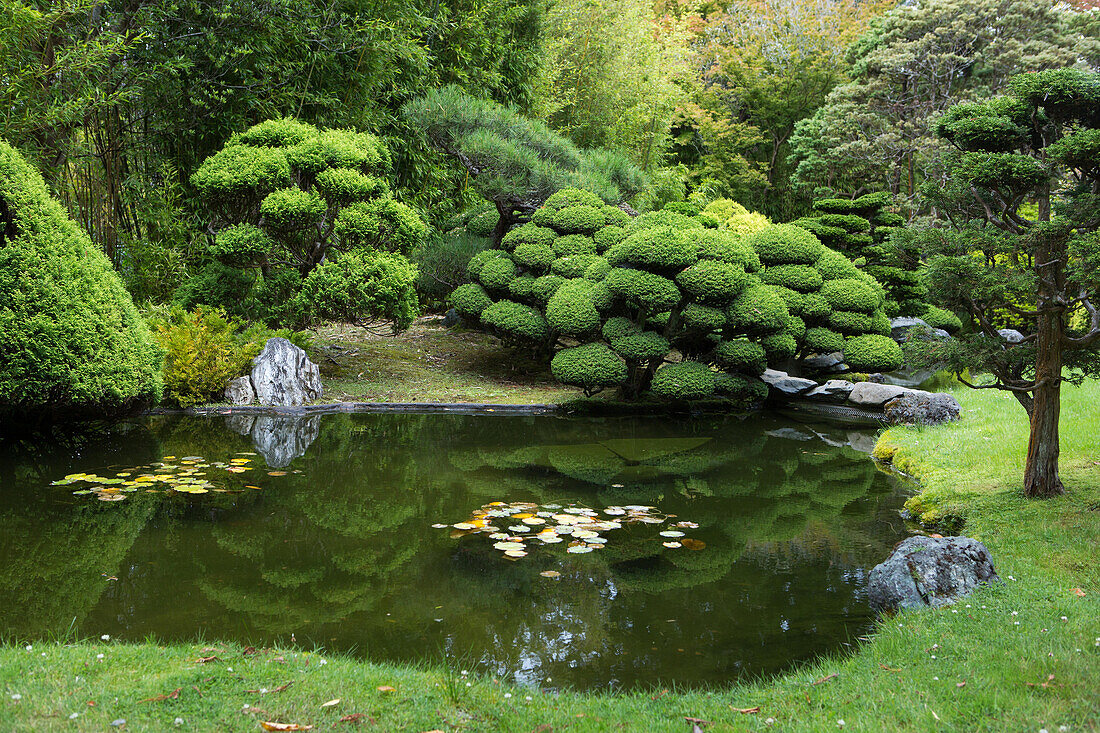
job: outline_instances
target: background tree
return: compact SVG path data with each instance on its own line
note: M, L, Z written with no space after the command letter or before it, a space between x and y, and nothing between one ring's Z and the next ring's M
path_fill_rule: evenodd
M393 171L388 149L373 135L346 130L320 129L290 118L263 122L234 137L223 149L206 160L193 176L193 183L215 216L208 229L211 239L210 253L222 266L259 271L266 286L295 295L294 308L308 320L312 317L328 317L357 322L380 318L391 320L399 329L407 326L416 312L415 269L406 258L423 243L427 227L414 210L392 198L387 181ZM209 275L214 278L222 271L215 265Z
M929 185L926 194L944 215L949 228L928 229L918 236L929 250L927 281L934 299L968 314L974 335L951 342L914 342L913 350L927 362L944 362L958 374L988 372L994 380L978 386L960 376L965 385L1009 390L1028 412L1031 427L1024 479L1025 494L1037 498L1064 492L1058 473L1060 392L1062 381L1100 375L1100 217L1100 75L1059 69L1017 76L1011 80L1011 96L951 107L936 124L936 132L959 149L948 161L949 187L945 192ZM1027 322L1024 335L999 331L1007 313Z
M896 0L738 0L711 14L700 25L695 48L696 60L706 92L696 97L698 105L694 112L705 169L717 165L713 158L729 158L734 151L722 149L720 132L707 117L756 130L759 137L740 153L764 178L756 190L724 192L773 218L788 220L805 206L790 190L788 180L793 168L788 164L789 144L797 122L813 114L823 104L829 92L844 80L850 65L844 50L866 30L871 20L896 4Z
M848 50L852 82L834 88L826 102L812 117L799 123L792 138L792 160L797 163L796 181L819 195L854 194L880 190L913 199L923 179L937 176L939 150L929 122L933 116L959 101L982 98L1001 90L1011 76L1019 72L1069 66L1084 60L1094 65L1100 58L1100 46L1070 26L1071 15L1052 4L1030 0L933 0L900 6L872 22L871 29Z
M46 190L42 177L8 144L0 140L0 304L0 417L5 423L15 417L32 420L46 420L57 417L97 417L134 410L159 401L162 390L160 370L162 355L148 328L110 264Z
M493 234L493 243L498 245L512 225L526 221L553 192L568 186L573 186L593 192L605 203L620 204L642 188L644 178L640 170L621 155L603 149L581 150L569 140L550 130L544 123L524 117L516 109L466 95L460 88L451 86L430 92L406 104L402 111L409 125L424 132L431 143L458 162L466 172L474 189L497 208L498 219Z

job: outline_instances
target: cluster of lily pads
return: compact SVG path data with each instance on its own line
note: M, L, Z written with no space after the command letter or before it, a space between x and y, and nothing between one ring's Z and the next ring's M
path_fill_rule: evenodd
M216 485L209 474L218 471L224 471L231 474L242 474L255 469L249 465L256 453L242 452L228 461L208 461L200 456L164 456L160 461L116 472L113 476L101 476L94 473L72 473L50 484L56 486L84 483L90 486L71 492L75 495L96 495L100 501L122 501L135 492L152 493L167 491L190 494L203 494L211 492L228 493L241 490ZM285 476L287 471L267 471L268 476ZM245 485L245 489L262 490L261 486Z
M661 525L669 522L668 528L659 532L664 547L671 549L684 548L698 551L705 547L705 542L685 537L684 529L697 529L698 524L688 521L670 522L675 516L658 514L653 506L639 505L609 506L600 511L577 505L544 504L495 501L474 510L468 520L452 524L432 524L437 529L451 528L451 537L457 538L472 534L485 534L494 541L493 548L502 552L505 558L515 560L525 557L531 547L566 543L566 553L582 554L603 548L608 541L601 533L623 528L627 524Z

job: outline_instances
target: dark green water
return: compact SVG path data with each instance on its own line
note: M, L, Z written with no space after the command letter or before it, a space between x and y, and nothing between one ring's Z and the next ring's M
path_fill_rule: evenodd
M872 625L864 590L867 573L905 533L897 514L903 491L864 455L844 445L849 435L791 427L770 418L578 419L436 415L357 415L307 418L149 418L62 441L29 440L0 447L0 588L0 634L28 641L75 627L79 635L138 641L150 633L163 640L230 639L258 645L291 640L389 661L450 660L457 666L534 685L588 689L677 683L690 686L772 673L852 641ZM527 558L506 560L485 534L453 538L432 523L457 523L491 501L578 504L596 509L625 504L647 505L700 525L687 534L707 545L702 550L667 549L654 526L639 525L606 532L607 548L582 555L566 554L566 543L531 548ZM83 485L50 485L70 473L140 473L157 460L177 466L185 456L226 463L246 452L257 454L244 474L205 468L211 485L237 493L134 492L116 503L71 493ZM546 569L561 572L560 579L539 576Z

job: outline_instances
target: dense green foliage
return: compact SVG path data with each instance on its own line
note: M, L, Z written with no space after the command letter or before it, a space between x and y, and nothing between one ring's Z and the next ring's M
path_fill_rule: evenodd
M161 355L145 323L106 257L92 246L87 236L70 220L58 202L49 196L42 178L11 146L0 140L0 378L0 417L7 422L13 415L32 419L71 416L93 416L129 411L160 400L162 388L160 376Z
M392 198L386 181L393 171L388 149L373 135L345 130L322 130L290 118L263 122L232 138L226 147L205 161L191 180L214 214L210 254L224 267L255 271L265 283L277 282L293 292L295 277L302 279L289 311L259 313L264 320L309 322L324 319L360 322L378 319L390 320L398 330L407 327L419 307L414 289L418 271L405 258L424 244L428 227L410 207ZM229 293L212 292L207 300L190 285L181 297L185 305L200 303L218 306L241 301L241 276L216 267L204 271L203 278L215 292L219 278L229 275Z
M529 222L503 235L501 248L484 250L469 261L470 282L455 289L450 302L462 317L514 345L552 354L553 376L590 394L615 385L625 397L634 398L647 392L669 399L693 399L717 394L743 400L760 398L764 386L755 378L769 365L823 351L844 351L849 338L862 368L875 372L900 367L901 351L890 338L881 285L804 229L789 225L765 226L746 238L725 228L690 204L674 204L624 221L620 210L605 206L596 194L578 189L564 189L550 196ZM881 341L866 334L886 334Z
M410 127L422 131L431 144L458 162L468 175L473 188L496 207L498 218L493 234L494 244L498 244L512 225L529 219L551 194L566 187L576 187L595 194L595 205L620 204L640 189L644 180L641 171L622 155L602 149L583 150L539 121L526 118L518 110L490 101L473 97L454 86L428 92L405 105L401 111ZM590 212L571 212L580 218L573 222L574 227L597 229L604 223Z

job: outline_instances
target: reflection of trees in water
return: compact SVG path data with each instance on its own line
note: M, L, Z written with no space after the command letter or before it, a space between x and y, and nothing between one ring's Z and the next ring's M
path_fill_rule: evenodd
M24 437L0 445L0 512L5 522L0 538L0 586L7 592L0 606L0 629L26 639L66 632L74 622L79 626L112 581L134 541L157 508L155 497L135 497L123 502L109 504L71 495L72 486L50 487L51 482L87 466L126 466L134 454L149 455L156 453L156 441L142 428L126 423L115 425L89 425L81 432L66 431Z

